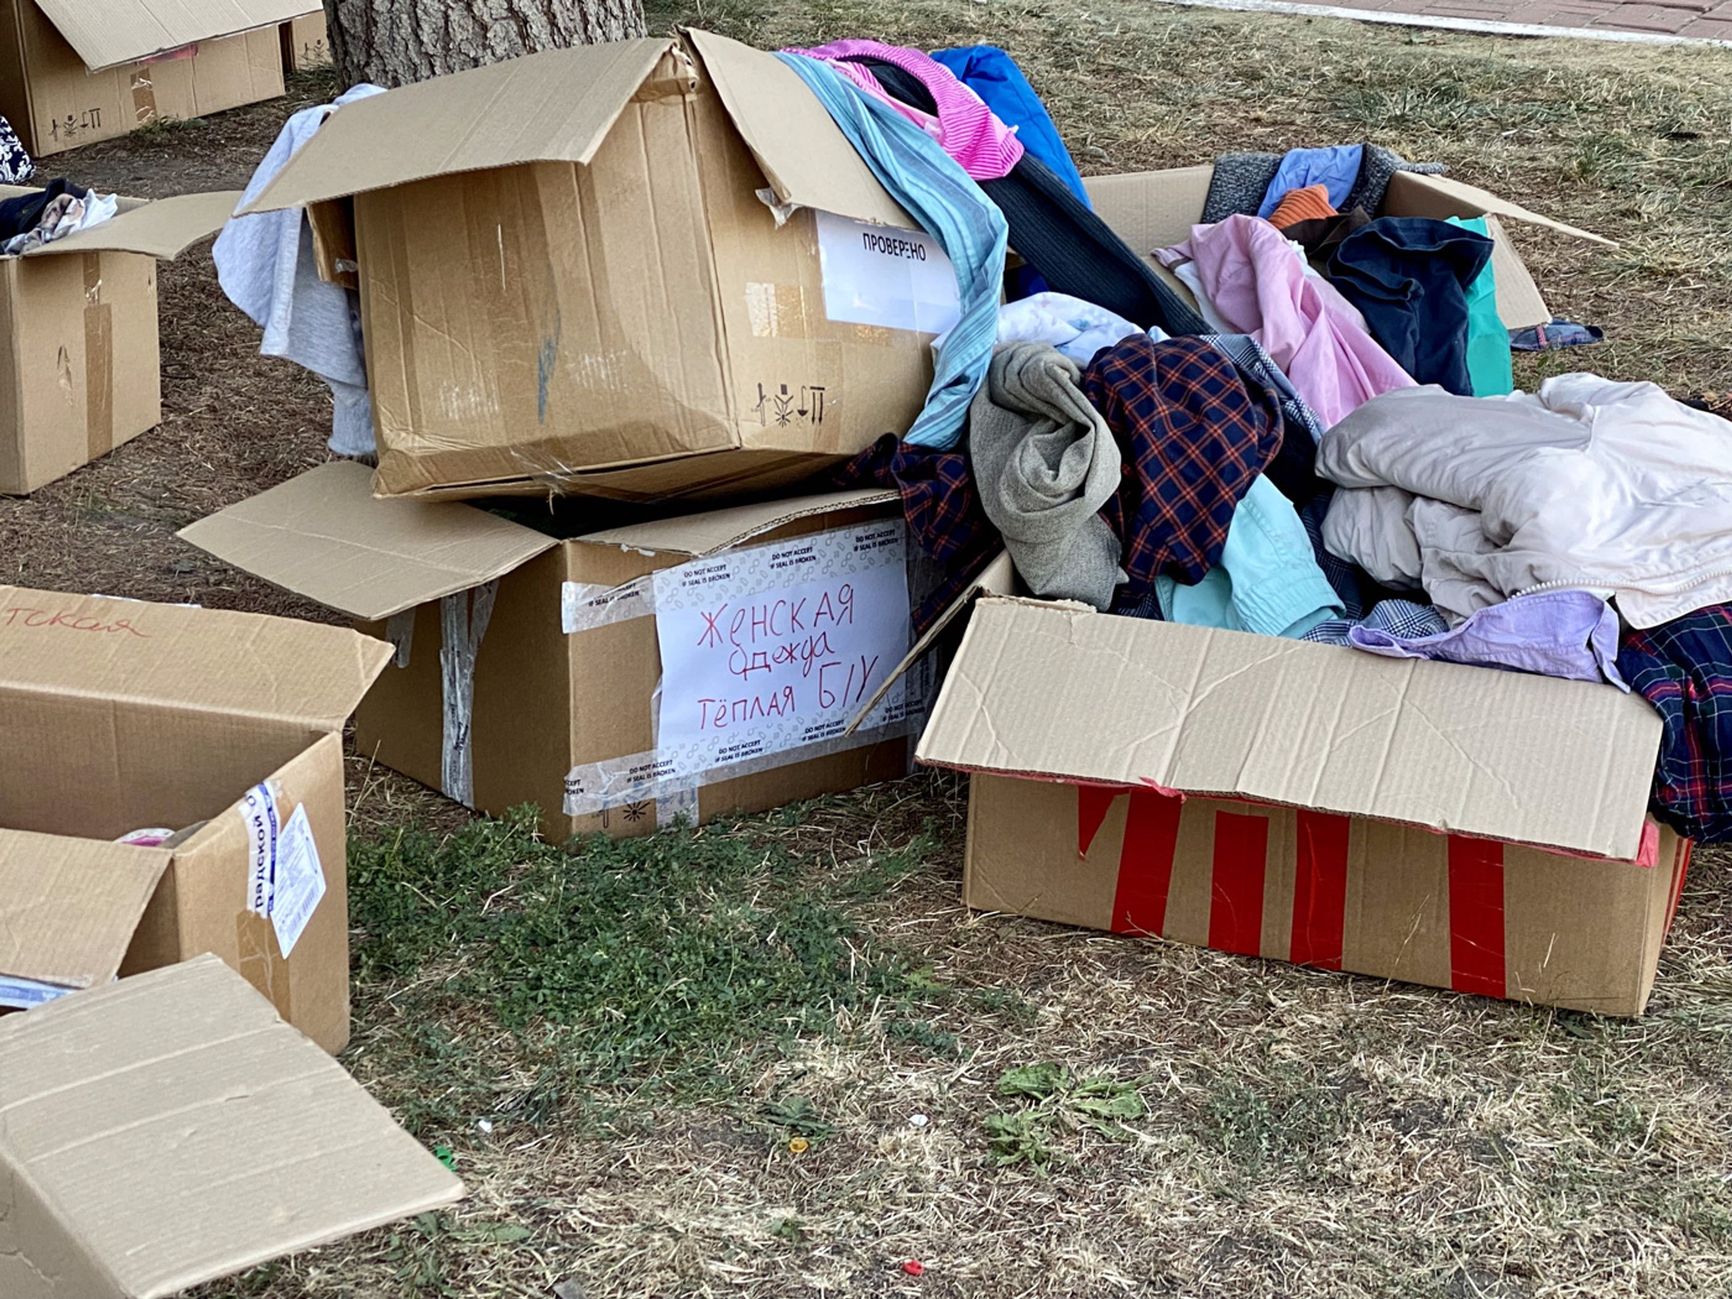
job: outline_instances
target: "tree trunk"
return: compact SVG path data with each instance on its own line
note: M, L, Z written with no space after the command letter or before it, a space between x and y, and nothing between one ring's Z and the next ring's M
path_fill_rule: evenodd
M333 59L347 86L367 82L388 88L539 51L643 36L645 29L640 0L325 0Z

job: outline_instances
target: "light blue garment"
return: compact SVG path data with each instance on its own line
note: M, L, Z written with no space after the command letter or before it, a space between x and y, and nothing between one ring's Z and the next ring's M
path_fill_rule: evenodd
M1186 586L1167 576L1157 576L1156 588L1163 617L1168 621L1300 639L1320 623L1343 616L1344 607L1315 560L1308 535L1293 505L1265 476L1259 475L1233 513L1220 563L1197 584Z
M778 54L808 86L886 190L928 232L940 241L956 270L961 304L960 319L934 346L935 375L924 407L903 439L918 446L951 449L959 444L971 401L983 383L997 337L997 313L1007 248L1007 224L1000 210L937 142L889 105L859 91L823 62L798 55Z
M1364 145L1354 145L1290 150L1282 159L1256 214L1266 219L1273 214L1283 197L1292 190L1319 184L1325 184L1331 206L1341 209L1359 177L1363 161Z

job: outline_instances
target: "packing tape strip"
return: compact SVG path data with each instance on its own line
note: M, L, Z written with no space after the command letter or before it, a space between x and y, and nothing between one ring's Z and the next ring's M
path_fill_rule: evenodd
M479 647L487 629L498 588L498 578L477 587L441 598L442 633L441 660L443 708L442 759L442 788L446 796L466 806L473 806L473 777L472 728L474 673Z
M647 575L616 586L568 581L562 584L561 605L562 628L568 635L646 616L653 616L656 611L653 575Z

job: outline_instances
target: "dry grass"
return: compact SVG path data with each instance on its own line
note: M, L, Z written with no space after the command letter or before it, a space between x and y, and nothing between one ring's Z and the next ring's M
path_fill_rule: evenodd
M563 1281L598 1296L795 1295L1376 1297L1721 1296L1732 1292L1732 907L1722 854L1701 853L1647 1019L1609 1022L964 912L958 903L961 789L931 775L788 814L564 858L509 832L479 838L449 806L393 776L356 767L357 1074L428 1141L450 1149L473 1194L459 1210L305 1255L204 1292L205 1299L543 1295ZM1046 97L1087 171L1199 163L1221 149L1373 138L1620 242L1616 252L1534 231L1516 232L1556 310L1608 327L1607 347L1523 366L1589 365L1689 392L1732 388L1732 58L1726 52L1506 40L1106 1L1056 10L1000 0L906 0L867 11L820 0L771 7L728 0L661 12L769 45L871 31L915 43L990 39L1014 50ZM324 423L316 384L252 355L252 331L217 299L207 261L195 256L164 272L166 427L28 502L0 502L0 574L25 583L313 613L172 543L172 527L316 462ZM280 103L67 159L78 177L145 194L242 181L285 111ZM610 959L589 984L546 977L580 949ZM435 837L409 853L396 837L405 824L432 826ZM433 903L405 904L408 879Z

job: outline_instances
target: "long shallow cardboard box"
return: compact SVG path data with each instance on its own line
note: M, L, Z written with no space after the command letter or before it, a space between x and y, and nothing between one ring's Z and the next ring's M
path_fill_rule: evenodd
M0 936L0 998L0 1006L30 1006L208 952L216 954L246 977L289 1021L330 1052L341 1050L349 1036L348 932L342 727L391 654L390 647L345 629L258 615L0 587ZM192 832L174 847L138 848L114 840L146 827Z
M358 711L357 744L363 752L477 809L497 814L525 802L541 807L544 832L555 838L598 830L620 836L647 834L682 817L696 823L729 811L755 811L903 775L925 703L918 670L873 698L909 649L912 599L926 581L917 562L913 577L897 493L873 490L826 493L592 531L564 541L533 525L546 506L527 507L520 522L461 503L374 499L364 467L334 462L184 529L183 538L236 566L349 615L397 646L397 657ZM856 730L847 725L869 701L874 711Z
M460 1182L405 1132L335 1062L278 1017L257 992L214 957L206 956L0 1020L0 1294L9 1299L161 1299L290 1253L450 1204L464 1194Z
M284 82L278 25L305 13L307 0L225 0L221 3L187 3L182 0L0 0L0 109L35 157L44 158L84 145L124 135L156 120L194 118L283 95Z
M339 109L248 210L311 205L331 273L357 273L380 457L377 490L384 496L572 492L642 502L738 497L791 486L911 423L931 382L931 340L956 320L956 279L941 249L886 193L795 73L770 54L695 32L687 40L649 39L549 52L405 87Z
M919 746L918 762L972 773L964 892L969 906L1500 997L1629 1016L1643 1011L1687 867L1690 846L1645 814L1662 727L1651 707L1611 687L1430 661L1390 660L1355 650L1094 613L1071 605L999 597L979 601Z
M0 494L27 494L108 453L162 421L156 259L169 260L221 228L241 195L234 191L181 196L153 203L122 198L120 214L110 221L19 256L0 257ZM31 192L21 187L0 186L0 200Z

